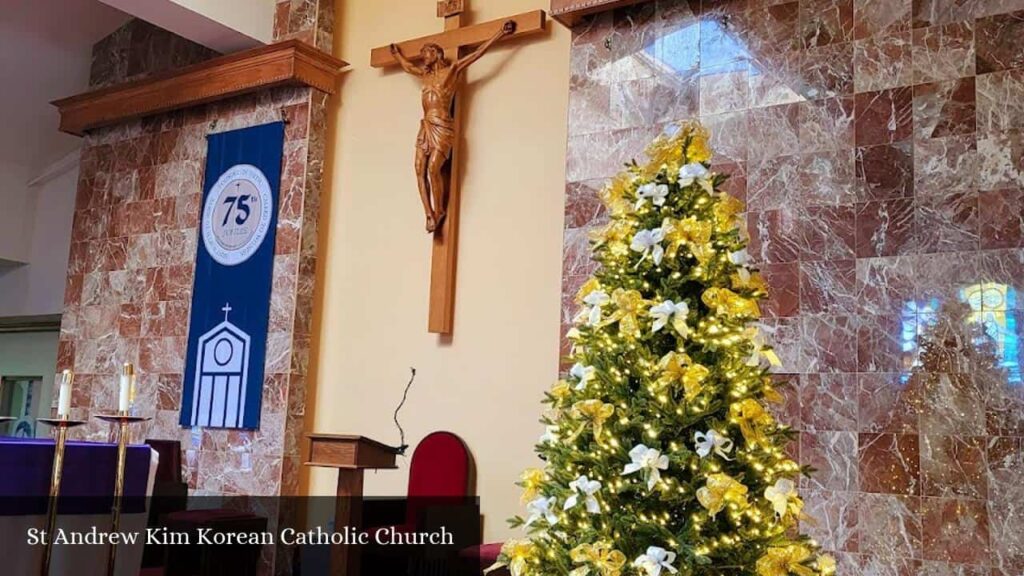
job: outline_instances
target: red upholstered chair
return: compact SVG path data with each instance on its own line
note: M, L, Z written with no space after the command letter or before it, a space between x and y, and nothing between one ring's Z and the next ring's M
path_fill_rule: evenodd
M474 531L479 529L479 515L477 507L469 505L475 492L472 458L464 442L457 436L449 432L434 432L425 437L416 448L411 458L407 499L405 504L404 519L401 524L370 528L366 530L372 544L363 550L364 573L377 574L464 574L466 569L458 569L449 562L458 559L457 555L446 560L446 556L415 547L375 546L376 536L382 530L406 533L429 529L438 525L447 526L455 535L456 540L466 540L451 551L456 554L459 548L478 543L478 538L473 536Z
M416 448L411 459L408 489L408 500L405 522L392 528L400 532L411 532L417 530L417 524L425 507L430 505L430 498L465 498L472 495L472 458L466 445L458 436L449 432L434 432L425 437ZM377 530L391 527L385 526L369 529L367 533L375 534Z
M490 543L465 549L459 552L461 557L469 559L478 565L481 573L489 568L496 563L502 547L504 543ZM502 567L488 573L491 576L509 576L510 573L507 567Z

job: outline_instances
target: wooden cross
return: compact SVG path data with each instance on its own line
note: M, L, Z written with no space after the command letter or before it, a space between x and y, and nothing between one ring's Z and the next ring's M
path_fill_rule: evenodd
M461 140L461 119L459 99L455 97L452 113L455 137L450 156L444 171L447 188L447 213L441 225L433 234L428 329L431 333L451 334L453 328L460 194L458 171ZM506 36L502 40L518 37L543 31L545 27L546 13L539 10L471 26L465 26L466 0L439 0L437 8L437 16L445 19L445 32L398 43L397 48L411 61L419 60L423 45L435 44L443 48L447 60L456 61L496 35L509 20L516 22L515 32ZM399 62L388 45L371 50L371 66L378 68L397 66Z

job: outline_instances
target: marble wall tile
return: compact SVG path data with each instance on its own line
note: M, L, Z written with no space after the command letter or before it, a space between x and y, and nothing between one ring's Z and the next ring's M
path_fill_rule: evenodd
M868 92L913 84L912 52L911 33L908 29L878 36L868 37L854 42L854 87L856 92Z
M912 91L907 87L857 94L855 101L855 129L857 146L865 146L894 143L907 139L912 135L913 126L912 101Z
M914 136L919 139L939 138L948 136L973 134L976 129L976 101L975 78L973 76L951 81L919 84L913 87L913 110Z
M800 0L800 34L804 48L846 42L853 39L854 27L854 0Z
M1022 210L1024 206L1024 200L1021 196L1024 192L1019 189L1000 189L1002 190L983 191L979 193L979 204L980 238L981 248L1012 248L1024 245L1024 214Z
M976 38L977 72L981 74L1017 68L1024 66L1024 46L1019 41L1024 31L1024 9L1018 11L995 15L978 19L975 32Z
M839 149L815 154L801 154L799 160L797 185L800 192L799 204L808 206L829 205L846 205L854 202L856 198L855 155L853 150Z
M857 257L865 257L892 256L913 253L915 249L915 224L913 200L904 198L892 199L866 202L857 204L855 240Z
M913 4L912 0L854 0L854 33L856 40L908 30L910 27Z
M975 62L974 28L973 22L965 21L924 28L918 28L913 31L912 45L913 71L914 81L919 83L953 79L975 75Z
M833 552L855 552L859 550L859 525L858 494L854 492L828 491L816 489L808 489L802 494L805 503L804 512L809 519L801 524L802 530L819 543L823 549Z
M1007 187L1019 187L1024 186L1024 130L1009 130L990 134L984 137L979 138L977 143L979 172L978 179L978 185L983 189L993 189Z
M762 312L765 317L787 317L799 315L801 298L800 294L801 284L798 262L788 262L786 263L774 263L761 265L761 273L767 282L771 282L772 286L777 287L761 306Z
M1006 130L1024 128L1024 105L1018 95L1024 92L1024 69L1018 68L977 76L977 108L978 132L985 135Z
M801 95L808 99L828 98L849 95L854 92L854 45L851 41L835 44L829 44L809 48L802 52L801 65Z
M874 556L877 560L866 562L867 566L875 566L878 561L885 564L899 566L901 559L917 558L921 557L923 530L921 515L921 498L886 494L861 493L859 497L858 510L858 533L860 537L859 551ZM863 574L886 573L890 572L874 572L869 569L859 573ZM901 570L893 573L898 574L906 573Z
M910 197L914 196L914 157L911 141L904 141L895 143L861 147L856 151L856 165L858 185L857 199L862 202Z

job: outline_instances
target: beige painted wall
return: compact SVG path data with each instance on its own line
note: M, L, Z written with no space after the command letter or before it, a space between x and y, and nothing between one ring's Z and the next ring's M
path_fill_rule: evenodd
M273 40L273 28L276 0L171 0L172 2L232 28L261 42L268 43Z
M357 433L397 445L399 437L391 418L413 365L420 373L401 418L412 446L432 430L450 430L465 438L475 457L487 539L509 535L504 519L520 511L518 489L513 484L523 468L536 462L531 448L543 429L538 423L542 393L557 376L569 44L570 33L553 21L547 35L495 49L470 70L458 283L454 339L447 343L426 331L430 247L411 166L420 113L417 80L399 72L382 72L367 66L371 47L441 31L433 0L339 0L336 55L354 63L342 82L340 107L336 110L325 194L319 312L320 332L311 428L322 432ZM546 0L491 0L474 2L473 21L480 22L546 6ZM368 475L365 491L372 495L404 494L408 470L404 460L402 469ZM309 487L312 494L334 494L334 475L327 471L313 471Z

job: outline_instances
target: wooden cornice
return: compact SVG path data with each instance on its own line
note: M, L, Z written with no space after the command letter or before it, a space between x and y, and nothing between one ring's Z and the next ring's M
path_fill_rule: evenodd
M216 58L198 64L126 83L92 91L51 102L60 110L60 131L80 136L89 130L144 116L190 107L236 96L262 89L290 85L306 85L330 94L336 91L337 77L348 64L297 39L282 42Z
M567 27L572 27L584 16L640 3L652 0L551 0L551 13L552 17Z

